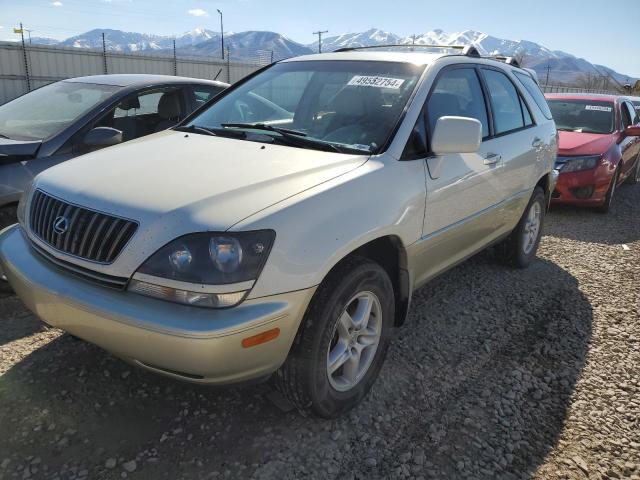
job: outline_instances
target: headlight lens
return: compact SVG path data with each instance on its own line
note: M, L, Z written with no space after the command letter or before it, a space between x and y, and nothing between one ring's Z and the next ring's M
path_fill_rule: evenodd
M130 291L154 297L191 305L211 307L229 307L241 302L247 294L247 282L256 281L267 258L275 238L275 232L271 230L234 233L199 233L183 236L167 244L150 257L138 270L129 286ZM213 286L223 286L219 290ZM238 291L234 290L237 283Z
M595 168L598 164L600 157L599 155L593 156L573 157L569 159L562 165L561 172L564 173L573 172L591 169Z

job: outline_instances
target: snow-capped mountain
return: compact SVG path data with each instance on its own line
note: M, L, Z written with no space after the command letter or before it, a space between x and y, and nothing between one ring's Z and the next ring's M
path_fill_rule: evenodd
M358 47L371 46L383 44L395 44L400 43L401 37L392 33L373 28L365 32L359 33L348 33L337 36L323 38L322 43L322 50L328 52L336 50L340 48L353 47ZM306 46L315 52L318 52L318 41L317 41Z
M278 60L295 56L311 53L310 49L278 33L262 31L246 31L225 36L225 48L229 48L232 59L260 60L264 63L271 61L271 52L273 52L273 60ZM219 37L189 47L179 49L178 53L183 55L206 56L217 57L221 56L221 42Z
M405 37L373 28L362 33L349 33L323 38L322 51L327 52L341 48L403 43L454 45L475 45L482 55L502 55L518 57L525 66L535 69L544 82L548 71L550 83L571 82L585 75L603 77L612 76L619 84L635 80L605 67L593 64L584 59L559 50L553 50L532 41L502 39L482 32L471 30L450 33L437 29L415 36ZM316 52L318 48L317 41L304 46L276 32L247 31L238 33L225 32L225 46L230 49L232 59L265 62ZM96 29L60 42L50 39L33 38L32 43L83 48L102 49L102 34L104 31L107 50L121 52L146 52L153 51L164 54L172 51L174 37L115 30L102 30ZM178 55L221 57L220 33L205 28L198 28L175 37Z

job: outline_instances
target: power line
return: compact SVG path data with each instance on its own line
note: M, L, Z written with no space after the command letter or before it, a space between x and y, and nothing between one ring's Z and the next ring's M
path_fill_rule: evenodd
M313 32L314 35L318 35L318 53L322 53L322 35L329 32L326 30L324 31L319 31Z

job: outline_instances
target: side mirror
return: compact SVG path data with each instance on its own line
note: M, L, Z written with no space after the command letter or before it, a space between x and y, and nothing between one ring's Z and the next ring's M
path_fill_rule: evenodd
M439 118L436 124L431 142L431 150L436 155L452 153L473 153L478 151L482 141L482 123L476 119L465 117L445 116Z
M88 132L83 139L83 143L88 146L99 146L104 147L118 144L122 142L122 131L108 127L96 127Z
M623 134L626 136L640 136L640 125L631 125L633 126L629 126L624 129Z

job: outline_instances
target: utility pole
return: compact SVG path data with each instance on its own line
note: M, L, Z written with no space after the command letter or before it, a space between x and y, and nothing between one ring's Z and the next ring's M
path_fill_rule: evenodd
M105 34L106 33L102 32L102 37L103 57L103 68L104 74L108 74L107 62L106 45Z
M314 35L318 35L318 53L322 53L322 35L329 32L326 29L325 31L321 31L313 32Z
M412 37L412 45L415 45L416 39L416 34L413 34Z
M29 45L33 44L32 43L31 38L31 32L35 31L36 30L29 29L25 29L25 30L28 34Z
M224 39L223 18L223 12L219 9L217 9L218 14L219 12L220 18L220 24L221 40L221 44L222 60L226 59L225 58L225 50Z
M548 62L547 67L547 71L545 85L549 85L550 66Z
M173 54L174 72L174 76L177 76L177 64L176 45L176 41L177 40L173 39Z
M31 86L29 68L28 60L25 43L24 34L23 24L21 22L19 32L21 36L21 40L23 53L24 66L25 70L25 75L27 86L28 93L31 91ZM19 33L15 29L14 30L15 33Z

